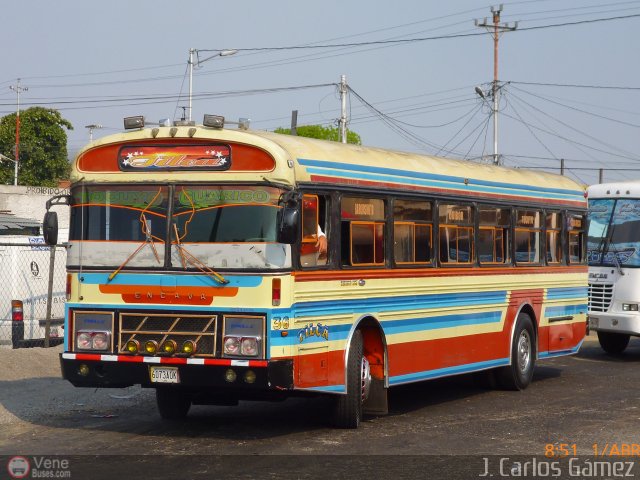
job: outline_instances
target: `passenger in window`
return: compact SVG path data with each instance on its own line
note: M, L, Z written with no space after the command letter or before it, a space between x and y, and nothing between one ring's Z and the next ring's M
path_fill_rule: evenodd
M315 245L316 251L317 249L320 258L326 258L327 252L327 240L326 236L320 226L319 224L317 227L317 239Z

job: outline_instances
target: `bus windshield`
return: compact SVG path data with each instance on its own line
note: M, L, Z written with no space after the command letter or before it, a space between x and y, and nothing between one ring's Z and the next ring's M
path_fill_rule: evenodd
M194 263L207 265L213 268L283 268L290 265L289 247L276 242L276 223L279 199L282 191L276 188L263 186L197 185L102 185L77 187L72 193L71 226L70 241L83 241L82 249L74 257L85 266L121 266L124 262L129 267L195 269ZM99 244L101 249L94 251L93 247Z
M588 261L590 266L609 266L640 267L640 199L591 199L589 203Z

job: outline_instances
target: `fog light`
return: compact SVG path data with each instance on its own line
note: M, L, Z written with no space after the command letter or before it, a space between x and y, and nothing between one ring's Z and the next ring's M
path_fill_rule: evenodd
M168 354L172 354L171 355L175 353L177 349L177 345L175 341L173 340L168 340L162 343L161 349L162 353Z
M232 383L236 381L237 376L234 370L230 369L227 369L225 372L225 379L228 383Z
M191 355L195 353L197 348L196 342L192 340L186 340L182 345L181 349L182 353L187 355Z
M126 344L125 348L127 352L133 354L137 354L140 350L140 345L138 341L136 340L129 340Z
M85 377L89 375L90 371L89 367L85 364L81 364L78 368L78 374L81 376Z
M256 373L251 370L247 370L245 374L244 375L244 381L249 384L253 384L256 380Z
M145 352L152 355L156 353L158 349L158 343L154 340L150 340L146 342L145 343Z

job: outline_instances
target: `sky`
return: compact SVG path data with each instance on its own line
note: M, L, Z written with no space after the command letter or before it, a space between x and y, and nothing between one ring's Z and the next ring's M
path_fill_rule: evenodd
M15 112L19 84L21 109L36 105L59 110L75 127L68 134L68 148L71 154L86 144L91 134L96 138L123 130L123 117L143 114L149 123L165 118L180 119L187 111L189 93L188 68L189 50L195 49L192 97L192 118L200 123L204 114L223 115L228 121L250 118L252 129L269 130L290 125L292 110L298 110L298 124L336 125L341 111L337 85L344 74L348 85L348 128L361 135L363 145L488 162L493 154L492 105L476 93L476 86L488 93L494 74L493 39L484 28L475 26L474 19L492 24L491 4L481 0L399 0L388 2L365 0L309 2L284 0L238 2L142 0L66 0L59 2L24 0L3 5L3 46L0 51L0 116ZM605 182L640 178L640 1L571 0L528 0L504 2L500 21L518 29L500 35L499 64L498 153L505 166L560 171L561 159L565 159L566 175L586 184L598 183L601 172ZM218 56L222 50L239 50L232 56Z

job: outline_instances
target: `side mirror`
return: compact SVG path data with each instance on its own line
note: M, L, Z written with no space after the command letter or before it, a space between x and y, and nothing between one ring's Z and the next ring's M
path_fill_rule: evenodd
M46 211L43 222L43 234L46 245L56 245L58 241L58 219L56 211Z
M296 243L300 212L297 205L293 206L287 205L281 209L279 213L278 224L278 235L277 242L287 244L292 244Z

